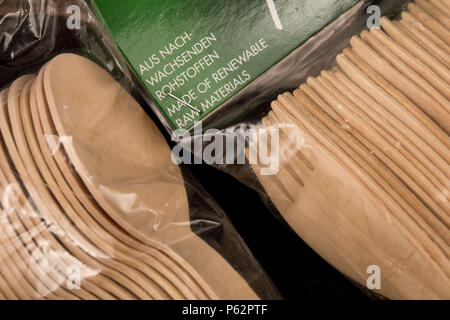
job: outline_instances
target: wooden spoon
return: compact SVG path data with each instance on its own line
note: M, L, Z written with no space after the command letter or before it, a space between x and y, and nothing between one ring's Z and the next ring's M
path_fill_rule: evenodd
M5 208L1 207L4 215L0 218L1 244L0 254L2 257L2 268L7 268L13 271L17 277L9 278L15 282L26 282L31 290L30 296L24 297L20 297L24 299L47 299L56 300L65 295L64 299L76 299L76 296L68 294L57 284L45 273L50 271L45 265L39 263L32 255L30 248L32 240L28 233L16 233L15 227L9 223L9 216L16 214L11 212L15 210L13 207ZM11 190L12 185L5 184L6 179L2 172L0 172L0 191L3 194L8 193L7 189ZM6 282L0 281L1 290L8 286ZM6 201L11 201L11 205L15 202L10 199Z
M64 138L62 143L71 161L90 192L97 201L114 220L126 230L142 241L147 242L151 239L156 239L171 247L178 255L186 260L191 268L199 273L198 282L210 285L217 296L224 299L233 297L241 299L257 297L248 285L234 269L214 250L190 231L190 221L184 182L178 167L171 162L170 150L154 125L135 101L105 71L86 59L73 55L61 55L53 60L46 68L44 76L45 90L51 115L59 136L72 137L71 142ZM124 206L123 195L132 195L135 200ZM66 76L67 63L73 67L73 72L69 72L75 81ZM80 99L80 92L89 92L89 99ZM143 176L150 180L141 181ZM102 94L92 94L93 90Z
M41 233L39 226L30 230L26 230L22 223L18 213L20 211L22 215L27 215L32 219L39 220L34 217L33 211L28 211L24 203L25 195L22 199L22 203L19 201L22 194L21 188L18 182L11 178L13 175L5 156L3 141L0 147L0 191L2 195L2 203L1 205L3 214L2 219L3 235L9 237L7 242L2 241L2 251L4 245L7 250L14 246L20 256L19 260L14 261L14 268L18 267L22 272L23 276L17 277L6 277L7 280L13 282L13 286L20 286L20 282L26 281L36 288L32 297L38 299L46 298L57 299L60 297L66 299L76 299L76 295L65 291L61 287L61 283L65 284L66 280L44 259L40 256L39 245L39 241L35 244L33 234L37 234ZM12 295L13 291L6 292L9 299L26 298L32 298L18 294L18 296ZM5 94L4 100L1 104L2 109L7 107ZM6 288L2 284L3 291ZM48 247L49 253L52 250Z
M111 235L101 233L101 229L93 228L93 220L84 220L85 216L80 215L75 211L58 186L40 153L36 153L34 158L29 146L31 140L27 139L21 119L20 109L11 108L9 113L14 135L16 139L16 144L19 150L22 155L28 157L27 161L30 165L34 164L40 173L44 183L71 220L82 233L81 235L94 244L97 250L101 249L107 257L106 260L112 260L118 262L117 266L122 273L131 276L138 281L139 285L147 291L154 297L158 299L167 299L168 295L153 281L155 280L164 281L156 271L146 265L137 263L128 256L116 248L112 247L110 243ZM28 91L28 95L22 99L20 108L26 109L30 109L30 96Z
M48 171L44 171L40 172L33 160L31 153L27 146L27 142L24 134L19 112L20 108L19 104L11 104L9 110L9 119L16 146L23 162L32 180L34 185L49 207L57 208L58 205L61 208L60 215L54 214L52 217L61 228L63 232L67 233L80 247L83 261L89 265L89 261L95 264L98 269L107 269L101 271L112 276L115 274L119 276L116 280L126 288L131 288L139 286L148 292L150 298L154 292L152 292L153 287L145 282L145 279L132 269L127 268L113 257L108 256L103 249L97 248L92 239L86 238L82 232L84 228L82 221L75 214L72 207L65 200L59 189L54 187L54 182L49 179ZM26 103L29 109L29 96L24 99L21 99L21 103ZM131 279L135 279L137 285L129 284ZM52 201L52 196L61 202ZM65 213L68 217L67 219L62 213ZM101 264L97 264L97 257ZM130 280L123 276L130 277ZM89 259L90 255L94 259ZM46 188L42 188L45 184ZM53 194L49 193L53 190Z
M46 223L53 226L63 235L58 237L66 249L59 250L63 252L68 250L84 264L90 267L85 274L99 274L91 279L98 284L100 288L105 288L112 293L119 297L126 299L134 297L123 288L133 288L140 297L144 298L149 298L143 290L134 285L117 271L105 268L101 268L100 264L90 256L87 252L94 254L101 254L91 245L78 236L71 222L67 221L61 211L54 203L48 191L39 178L33 165L26 166L24 162L27 158L19 153L15 144L8 121L8 116L7 111L5 108L0 114L0 125L4 140L10 156L23 183L43 218ZM19 103L19 96L15 92L15 88L18 87L23 78L18 81L14 82L10 89L8 97L8 104L10 107ZM126 287L120 287L117 283L123 282ZM109 299L111 295L105 295L104 298ZM84 265L79 265L81 271ZM111 281L112 277L116 281Z
M8 216L9 220L5 220L5 222L10 221L13 223L9 226L5 225L5 231L9 233L10 237L10 243L14 244L22 259L26 264L24 271L25 278L29 283L33 284L41 297L49 299L77 299L79 298L70 292L65 290L64 286L66 281L60 274L41 259L35 254L38 249L35 244L32 237L18 219L17 210L21 210L23 206L15 200L18 198L14 196L14 190L21 188L17 185L8 185L7 179L2 171L2 193L6 198L4 207L5 212ZM35 79L31 79L25 86L22 91L21 96L25 96L29 95L31 84ZM11 197L7 194L11 191ZM29 279L33 276L35 280ZM36 233L36 230L31 231Z
M90 240L105 251L108 250L107 254L121 260L128 261L132 267L138 270L145 271L151 278L156 280L161 287L169 291L173 298L179 299L183 296L167 280L160 277L157 273L153 272L152 267L156 270L161 269L160 263L150 258L146 259L150 262L148 265L139 263L140 260L130 262L129 259L141 256L143 253L130 249L119 242L110 234L103 231L102 227L94 220L90 216L82 205L78 201L63 178L47 149L43 149L48 159L44 159L44 155L41 152L34 130L31 113L30 106L22 102L20 112L21 120L25 136L33 158L40 170L42 176L46 177L46 184L52 189L56 189L57 194L59 189L64 196L68 201L63 200L60 205L65 208L71 206L90 229ZM36 103L35 83L31 91L30 104ZM154 294L167 298L161 291Z
M142 265L137 265L118 250L112 249L110 245L98 235L99 230L90 230L86 223L79 217L70 204L64 196L54 180L48 168L39 153L33 158L32 154L28 146L29 142L26 138L22 124L20 114L20 105L12 105L9 109L9 117L17 148L28 170L33 167L34 177L36 177L36 183L44 183L60 206L71 221L81 232L77 238L80 243L80 239L84 238L94 245L93 249L87 251L95 257L100 256L106 257L99 261L105 260L106 267L112 267L123 274L133 278L144 289L153 297L160 299L164 299L169 297L152 281L159 276L150 269ZM27 92L22 95L20 103L25 109L29 109L30 100L29 87ZM76 237L76 232L72 230L63 230L69 233L72 237ZM135 270L148 272L145 278Z
M34 298L38 299L42 299L42 295L27 281L17 281L17 279L22 279L27 275L23 273L25 262L18 256L17 249L17 237L15 242L10 239L8 229L10 230L8 219L9 211L11 208L5 206L6 202L11 199L4 194L4 182L2 179L0 188L0 192L2 192L2 215L0 224L2 233L1 236L0 255L2 258L2 265L0 270L2 277L1 291L6 293L10 298L26 299L30 299ZM0 93L0 106L2 110L7 108L7 97L8 91ZM38 281L33 280L32 279L34 285ZM1 170L0 171L1 178L3 178Z
M45 129L45 133L41 130L37 133L37 137L45 135L46 139L46 143L41 141L41 150L50 148L53 158L56 159L60 168L64 168L63 172L70 185L80 192L76 195L82 199L86 199L83 204L90 208L90 212L95 214L96 220L106 222L106 226L112 225L102 213L100 213L101 209L97 209L98 205L92 201L92 196L87 195L88 191L84 191L84 185L76 173L75 169L67 167L69 160L58 143L55 144L53 140L60 140L53 138L58 137L55 131L53 123L51 121L46 100L43 95L43 81L44 67L41 71L37 83L36 92L41 107L36 109L32 118L40 118L37 114L39 109L41 119L35 119L35 124L40 123ZM116 232L115 235L124 235L120 238L132 244L135 248L143 250L152 254L155 254L175 271L181 269L169 259L151 247L155 247L162 251L167 251L166 247L154 241L152 242L150 247L144 246L131 238L127 237L123 231L119 231L119 233ZM187 283L191 285L193 289L198 295L198 297L203 298L208 296L201 289L197 289L195 282L190 281L190 277L185 277L185 271L182 271L177 274L184 279ZM115 229L111 226L110 231Z
M1 151L0 162L2 170L9 177L8 181L3 181L3 183L7 188L3 196L5 213L9 214L8 218L9 218L12 224L11 225L16 228L20 235L25 238L31 236L31 234L41 234L42 224L40 220L36 218L32 209L27 207L27 203L24 195L21 201L17 202L16 199L22 195L19 183L16 181L11 168L2 149ZM34 219L36 226L30 229L30 232L22 228L21 220L16 217L17 209L19 209L20 213L29 217L30 220ZM18 97L20 88L30 79L29 75L28 77L22 77L16 81L11 89L13 94ZM10 279L16 286L21 284L16 284L17 280L22 278L15 277ZM5 104L2 109L2 113L7 111L7 105ZM26 243L32 248L33 243L28 240ZM33 254L36 258L38 251L33 251ZM50 248L48 252L52 252ZM47 268L46 269L51 270L51 268Z
M56 135L54 127L51 122L46 101L43 90L43 71L42 69L36 83L36 91L35 93L36 103L31 102L31 114L36 135L41 151L47 162L53 170L55 177L63 175L58 180L60 184L64 184L64 179L71 188L76 197L98 223L118 239L132 248L146 254L155 257L154 262L160 261L164 266L159 267L161 271L167 270L165 266L174 272L175 276L170 273L165 274L183 293L189 299L206 299L207 295L178 264L173 261L161 251L157 247L145 245L128 236L128 234L111 220L96 203L88 193L73 167L70 167L66 156L55 140ZM153 258L147 257L147 261ZM39 103L40 107L36 107ZM195 292L195 296L191 291ZM181 281L177 279L180 277Z
M3 172L7 178L7 185L13 188L14 196L5 198L14 201L11 206L15 208L20 208L19 212L13 210L9 216L14 227L23 235L27 234L33 238L33 242L36 243L37 248L31 247L34 256L45 266L45 270L49 271L50 277L55 276L51 271L54 267L65 275L62 281L60 277L53 278L56 283L65 283L68 278L66 272L70 266L79 265L78 261L69 255L65 255L65 249L59 246L59 241L55 244L53 236L49 231L56 232L55 228L49 229L41 220L39 214L31 206L22 190L21 185L17 180L12 168L8 162L6 152L3 146L0 150L0 165ZM108 296L107 293L92 285L89 280L83 282L88 291L95 292L96 296L82 289L72 292L81 298L86 299L94 299L98 296ZM87 272L87 267L79 269ZM22 224L28 231L21 228Z

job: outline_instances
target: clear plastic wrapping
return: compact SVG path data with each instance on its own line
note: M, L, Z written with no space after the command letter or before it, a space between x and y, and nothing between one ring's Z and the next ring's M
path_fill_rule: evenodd
M0 219L0 299L278 299L278 293L221 210L185 169L173 163L169 146L157 127L132 95L135 88L122 57L117 53L94 19L85 1L71 1L70 5L62 1L13 1L0 1L0 128L1 132L0 161L0 189L2 213Z
M326 260L345 275L370 291L390 299L450 299L450 243L449 168L450 80L449 21L450 3L444 0L428 1L363 1L313 37L277 67L278 72L269 72L253 85L253 98L234 102L255 109L243 121L238 112L224 115L224 121L240 122L215 134L217 140L238 138L241 153L230 161L224 159L212 163L259 192L276 214L280 215L298 235ZM208 145L212 139L200 134L193 137ZM295 90L285 82L294 77L299 85ZM237 165L243 153L248 165ZM368 19L379 24L368 25ZM224 157L232 150L225 149Z

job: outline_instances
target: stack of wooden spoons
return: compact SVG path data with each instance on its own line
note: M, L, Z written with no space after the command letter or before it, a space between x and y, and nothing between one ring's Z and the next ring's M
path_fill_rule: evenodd
M43 67L37 77L30 75L19 78L7 89L0 94L0 127L1 133L0 156L0 188L2 213L0 220L0 299L254 299L258 297L240 275L213 249L191 231L188 203L184 182L179 168L172 163L170 151L162 135L135 100L105 71L89 60L73 54L62 54Z
M409 5L409 12L403 12L401 21L393 22L383 17L382 26L385 31L373 29L351 39L351 47L337 57L337 67L314 78L310 78L293 93L282 94L272 105L272 110L263 121L264 127L280 129L281 170L274 176L259 176L258 178L280 212L296 232L324 258L345 274L365 286L370 275L368 268L375 265L381 269L381 294L391 299L450 299L450 207L449 203L450 143L448 134L450 130L450 4L448 0L436 1L417 0ZM260 168L255 166L255 173L259 174Z

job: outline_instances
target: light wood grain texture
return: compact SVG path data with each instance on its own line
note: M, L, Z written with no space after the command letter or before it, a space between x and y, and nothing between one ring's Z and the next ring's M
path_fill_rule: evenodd
M387 279L382 293L389 297L417 297L425 294L429 297L449 296L448 287L444 288L439 281L449 281L446 276L425 250L416 248L417 243L405 228L392 217L388 217L386 209L377 201L373 201L373 196L368 194L362 186L356 182L353 174L356 170L348 172L337 162L304 131L301 135L306 142L301 150L315 169L311 170L301 161L294 161L289 162L302 177L305 187L300 187L286 171L284 165L277 177L293 195L295 202L283 201L283 191L273 182L272 177L259 177L266 190L284 217L303 239L325 258L347 275L365 285L365 271L368 265L380 263L382 270L393 265L408 266L398 277ZM307 125L308 117L304 115L296 121L281 119L282 123L292 123L302 130L300 119ZM283 100L283 104L279 102L273 102L274 109L280 114L284 104L289 102ZM401 258L398 253L410 253L413 261L405 257L408 263L400 263ZM438 276L434 280L422 278L424 272L429 275L430 266L435 272L432 277ZM322 142L332 148L332 144L322 137ZM399 261L389 266L385 265L386 261ZM393 223L400 228L394 231ZM424 268L421 272L412 268ZM355 212L351 209L360 206ZM392 275L394 270L387 272ZM342 155L341 159L348 159ZM392 255L389 259L386 255Z
M415 43L409 36L409 35L401 31L401 29L397 28L395 24L388 19L384 17L380 19L383 28L389 36L412 55L421 61L431 69L435 71L442 79L448 83L450 83L449 69L443 65L440 61L436 59L425 50Z
M414 181L417 183L414 185L418 190L429 193L432 198L435 194L440 195L441 191L434 186L432 182L427 179L413 164L411 157L401 148L395 148L396 141L388 137L383 130L376 126L364 122L362 118L348 110L348 105L343 101L336 97L333 98L331 94L324 88L318 84L318 80L310 77L307 84L328 101L321 104L327 106L336 110L336 117L342 116L341 125L347 125L360 131L373 145L379 147L372 150L380 157L388 161L395 168L399 169L395 171L401 176L408 175L409 177L408 181ZM321 98L310 91L308 92L315 96L310 96L314 101ZM426 168L421 168L427 175ZM446 221L450 226L450 220ZM428 178L432 178L430 174Z
M430 3L434 6L444 14L448 17L450 17L450 7L448 7L445 3L445 1L439 0L430 0L429 3Z
M343 122L335 116L334 119L340 127L348 126L348 128L355 137L374 154L378 157L382 159L384 163L392 166L394 164L384 155L381 154L386 150L390 147L383 145L384 143L381 138L377 140L378 144L371 142L373 137L368 136L364 131L364 127L357 124L357 120L353 118L350 114L346 113ZM306 86L302 86L301 89L311 100L306 103L302 103L306 106L311 106L310 112L314 112L314 104L330 112L329 106L332 108L333 104L328 104L318 95ZM423 220L417 218L423 218L414 214L413 220L418 221L426 229L431 236L438 236L434 238L443 249L448 249L446 244L440 239L438 235L433 232ZM436 219L433 220L434 216L432 215L428 215L428 221L431 219L438 227L437 233L445 236L446 234L447 227L441 223ZM324 91L320 89L317 85L314 85L315 91L319 90L323 98ZM306 98L297 92L293 93L302 100ZM367 131L371 130L376 131L376 128L372 127L369 124ZM324 98L328 100L332 97L330 96ZM346 102L340 101L341 105ZM443 259L444 263L447 259Z
M445 111L444 107L429 95L420 87L407 78L406 76L399 72L389 63L375 52L358 37L353 37L351 43L353 50L359 57L363 59L375 70L379 70L378 74L383 77L393 86L405 95L435 121L448 133L450 132L450 117L449 113ZM423 82L421 86L426 86Z
M436 20L421 8L413 3L408 4L408 8L411 14L428 28L437 36L448 45L450 45L450 31L443 26Z
M49 267L48 264L45 264L33 254L34 250L38 250L32 240L32 238L19 222L11 225L13 231L15 226L17 232L10 234L17 239L12 238L13 242L17 243L19 242L23 244L23 249L22 260L27 264L27 268L25 271L27 274L32 273L40 280L36 282L38 291L43 298L50 299L77 299L76 296L65 288L65 280L53 267ZM28 103L31 87L34 82L34 77L24 87L20 95L20 105L26 104ZM16 111L17 105L13 105L8 108L10 115ZM15 201L15 206L10 206L16 210L21 210L21 205ZM17 222L14 218L11 220ZM52 281L57 278L56 282ZM2 180L6 182L6 178ZM3 192L7 192L5 188ZM47 275L51 273L51 277ZM19 235L20 241L17 238Z
M10 299L31 299L34 292L36 297L40 297L30 286L26 287L23 286L18 282L13 279L15 279L23 277L19 269L18 265L21 261L21 259L14 259L15 248L7 234L6 228L8 223L6 214L8 214L8 204L2 201L2 218L1 224L3 227L1 238L2 245L0 247L0 254L2 257L2 264L0 271L2 275L1 282L1 291L5 293ZM7 108L7 97L8 91L0 93L0 106L2 110ZM4 186L3 182L0 189L4 190Z
M440 61L448 68L450 68L450 55L443 49L437 45L424 34L422 30L418 29L414 24L409 24L403 19L399 21L394 21L394 25L396 25L401 31L409 36L414 41L420 46L424 49L435 58Z
M450 112L450 85L446 82L440 76L419 60L414 58L410 53L399 46L382 31L374 29L369 32L366 31L361 34L361 38L373 48L376 52L382 56L398 70L426 92L443 107L446 112Z
M5 185L9 188L10 195L4 193L4 199L12 200L10 207L21 209L19 210L11 210L9 217L14 227L24 236L30 236L36 244L38 249L31 247L36 258L43 262L48 272L54 265L58 265L58 267L64 274L70 265L74 265L76 261L65 255L65 250L60 246L54 246L53 237L45 225L41 220L37 212L31 206L28 202L27 198L23 192L9 163L7 157L4 143L0 149L0 163L1 169L6 177ZM80 290L75 294L81 297L95 299L96 296L82 290ZM67 277L62 278L57 277L52 279L57 283L65 283ZM15 279L21 278L11 277L7 281L13 281L13 286ZM89 282L86 287L92 287ZM26 229L22 229L22 224ZM91 288L94 292L97 290ZM56 274L51 273L51 276Z
M255 173L280 213L297 233L324 258L346 275L366 286L366 268L373 263L389 274L388 279L382 278L381 294L391 299L448 299L450 295L450 191L449 96L448 48L441 23L445 24L448 14L438 14L436 3L417 1L422 7L412 4L413 15L405 13L403 23L395 24L383 17L383 25L387 34L380 30L365 31L350 41L353 48L344 50L337 58L338 66L331 71L324 71L316 78L311 77L292 94L282 94L272 104L272 111L262 119L262 126L269 135L273 128L280 129L280 171L274 176L259 175L261 165L252 165ZM406 28L412 25L422 33L417 42ZM446 62L442 63L440 57L446 58Z
M437 249L435 244L437 241L441 248L448 249L447 244L443 243L439 237L434 237L435 243L430 242L428 238L424 236L422 231L416 227L414 222L418 223L430 233L430 229L418 215L413 211L409 211L407 217L397 203L401 203L401 199L395 196L396 190L389 190L388 197L386 193L382 193L381 189L377 187L372 187L372 193L383 199L390 210L401 222L410 226L410 230L415 229L417 233L422 235L422 239L424 243L428 243L427 247L432 256L439 260L441 265L448 268L448 259L443 255L441 251ZM332 136L328 130L332 130L338 128L344 128L342 123L337 122L334 126L331 117L328 120L325 114L331 111L325 101L305 85L302 85L300 89L294 92L294 96L301 102L304 107L304 113L308 112L310 118L319 120L314 120L314 124L323 128L328 127L325 131L328 137ZM346 161L352 161L358 163L358 158L352 150L356 150L358 143L368 148L369 152L377 156L378 148L375 144L370 144L369 140L365 139L363 135L358 132L357 128L345 128L345 130L350 132L359 142L354 141L352 146L344 145L339 140L335 140L336 145L341 147L343 151L350 155L350 159L346 159ZM369 168L378 172L384 166L377 162L372 168L366 164L359 167L364 171L358 171L355 173L370 172ZM373 171L369 180L363 179L368 183L372 183L372 179L380 185L383 181L379 179ZM385 202L389 199L394 196L395 202ZM350 140L351 136L346 136L346 141ZM318 109L324 108L322 112ZM292 107L290 112L294 112ZM393 182L390 179L389 183Z
M337 55L337 61L342 69L353 82L359 86L375 99L379 103L390 109L392 114L413 130L418 133L422 140L432 147L447 163L450 161L450 141L448 135L417 106L413 103L403 94L389 83L385 78L380 75L364 60L360 58L351 50L345 49L342 55Z
M445 28L450 29L450 19L447 14L448 14L449 9L442 11L432 3L430 1L424 0L415 0L415 3L431 16L444 26Z
M389 133L397 140L396 147L406 149L417 157L417 160L431 169L437 177L441 180L444 185L448 185L448 180L450 168L447 162L443 161L438 154L425 143L421 141L419 136L413 131L389 113L389 111L379 104L360 88L353 83L344 73L336 68L333 72L332 76L330 72L323 72L324 77L333 79L329 81L365 112L371 114L375 113L378 123Z
M35 168L32 166L27 167L24 162L25 156L23 158L16 147L8 120L7 110L3 109L0 115L0 121L1 131L9 154L20 178L29 194L31 199L38 209L46 224L51 225L56 231L61 230L71 230L73 227L70 222L65 219L61 209L56 206L52 200L47 190L36 175ZM131 298L134 296L110 279L114 275L120 279L118 272L107 269L102 270L99 263L85 252L96 252L93 247L82 239L76 237L76 233L73 233L74 237L68 232L63 232L59 239L64 245L65 249L60 248L57 252L65 253L69 249L78 263L73 262L72 264L80 266L81 271L83 265L87 265L87 270L82 273L89 275L94 274L95 276L90 278L101 288L103 288L123 298ZM20 84L16 82L11 87L8 97L8 105L18 104L19 96L11 93L15 86ZM147 296L144 292L136 287L136 291L143 296ZM112 297L108 293L102 296L106 299ZM125 283L127 279L122 279Z
M351 64L347 57L352 57L353 61L361 65L363 60L356 60L353 54L348 50L344 50L345 56L340 54L337 58L339 64L347 75L355 81L362 89L370 87L372 89L367 91L373 96L373 98L383 104L384 103L386 108L393 110L396 105L395 100L372 83L361 71ZM402 179L407 182L409 186L414 188L420 198L444 221L448 220L448 199L438 197L439 193L448 194L448 190L444 189L437 194L434 193L427 189L426 182L422 181L416 181L408 175L401 173L403 169L399 168L398 173L402 175ZM399 118L404 119L411 115L401 107L399 108L398 113ZM436 145L439 141L434 137L430 137L433 145ZM444 146L439 153L448 153L449 149ZM414 125L419 129L423 129L415 123L410 123L410 126ZM442 156L444 160L448 161L449 157ZM421 192L422 188L423 187L425 192ZM412 107L415 105L409 105Z
M402 24L406 24L407 28L411 26L420 31L424 36L441 49L445 51L448 54L450 54L450 46L446 43L440 38L432 31L413 15L406 11L405 11L401 13L402 19L402 21L401 19ZM413 34L416 35L416 33Z
M330 112L327 106L333 107L333 102L329 100L336 100L343 108L337 112L341 115L333 118L342 128L346 123L350 128L351 133L365 146L374 154L380 158L379 153L389 148L403 155L409 159L411 159L411 163L415 163L414 157L409 157L413 154L408 154L407 149L402 147L398 147L399 140L392 139L388 133L380 124L380 119L376 119L373 114L359 111L357 105L353 103L342 94L334 90L333 86L337 83L334 78L330 77L333 81L329 81L319 78L317 83L313 84L312 88L316 88L315 91L319 93L322 99L326 99L327 101L322 100L320 106L326 108L324 112ZM420 205L408 213L413 220L420 224L422 229L426 231L448 256L450 256L449 246L450 242L450 235L448 231L448 227L427 210L420 211ZM364 132L371 131L381 134L377 140L379 144L373 142L371 135ZM416 207L419 202L412 202ZM424 170L423 166L416 170ZM401 184L397 184L398 189L400 189ZM349 112L342 110L348 108ZM391 145L386 144L389 140ZM378 166L373 166L378 169ZM430 229L429 225L433 226Z

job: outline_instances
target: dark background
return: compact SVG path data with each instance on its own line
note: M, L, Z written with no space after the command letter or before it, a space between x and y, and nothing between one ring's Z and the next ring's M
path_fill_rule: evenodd
M370 299L362 290L332 267L311 249L279 218L269 211L257 192L245 186L230 176L214 168L204 165L190 165L189 169L203 186L225 211L239 233L285 299L294 300L312 299L327 300L331 299L364 301Z

